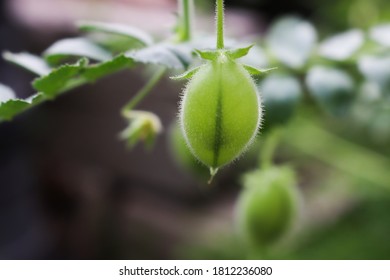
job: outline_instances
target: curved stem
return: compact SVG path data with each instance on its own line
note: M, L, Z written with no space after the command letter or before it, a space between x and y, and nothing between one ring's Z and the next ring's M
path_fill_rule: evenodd
M181 25L181 29L179 35L180 39L178 41L183 42L191 40L192 36L192 20L193 0L180 0L179 5ZM162 68L161 70L157 71L154 75L136 94L122 109L122 115L126 116L128 112L134 109L151 91L155 86L161 79L163 77L167 70L166 68Z
M275 153L275 151L280 141L281 132L282 132L280 128L274 128L274 129L270 131L268 136L267 136L263 145L262 151L260 155L260 163L262 168L267 168L271 166L273 162L273 158Z
M223 49L224 47L224 9L223 0L217 0L216 4L216 8L217 26L217 49Z
M136 94L122 109L122 114L125 115L136 107L150 92L161 79L168 69L164 68L154 74L154 75ZM192 9L193 5L192 0L180 0L180 11L182 30L180 34L180 42L183 42L191 40L192 34Z
M386 156L377 153L367 148L351 142L326 130L317 123L314 123L299 116L293 125L289 125L286 135L290 135L285 143L290 146L339 170L354 177L363 182L370 182L369 186L376 185L390 191L390 160Z
M122 112L123 115L126 115L126 113L134 109L151 91L164 75L166 71L166 68L162 68L154 74L152 78L148 81L148 83L144 85L128 103L123 107Z

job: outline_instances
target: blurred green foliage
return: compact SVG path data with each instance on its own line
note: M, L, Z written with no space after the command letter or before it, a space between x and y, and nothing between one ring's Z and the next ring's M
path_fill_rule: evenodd
M390 243L387 242L390 235L390 220L388 216L390 212L390 197L384 197L379 199L365 201L352 210L347 213L340 219L333 224L327 226L307 233L300 237L300 244L291 252L286 254L282 254L277 258L286 259L363 259L390 259Z
M387 241L390 234L390 221L387 216L390 211L390 196L374 199L363 202L349 211L343 216L333 223L322 227L306 231L293 240L293 247L269 251L265 255L258 252L254 252L253 249L243 246L242 242L234 236L227 236L210 241L210 244L198 245L196 247L186 246L180 256L184 258L199 259L301 259L305 260L310 259L328 259L332 260L343 259L350 259L355 260L360 259L367 260L390 259L390 245Z

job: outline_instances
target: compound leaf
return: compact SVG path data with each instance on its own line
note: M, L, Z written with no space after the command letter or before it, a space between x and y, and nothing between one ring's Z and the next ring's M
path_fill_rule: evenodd
M89 40L85 38L72 38L60 40L56 42L44 51L44 56L47 61L51 64L56 64L60 63L65 60L68 60L75 57L78 59L82 57L86 57L93 60L99 61L103 61L110 60L112 57L110 53L101 47L97 45Z
M129 68L135 64L134 60L123 55L119 55L113 59L99 64L96 64L88 66L82 74L82 76L86 78L88 81L92 82L98 79L119 71L126 68Z
M47 75L41 77L33 81L33 86L37 91L41 92L51 99L60 93L72 88L76 85L86 82L81 79L77 79L78 74L82 72L88 62L88 59L80 59L77 63L73 64L66 64L54 70Z
M129 46L136 41L143 46L148 46L153 44L153 40L151 36L147 33L137 28L127 25L115 23L108 23L93 21L81 21L77 23L78 28L82 31L88 32L101 33L108 35L114 35L118 37L122 37L122 39L128 39Z
M29 98L25 99L18 99L15 94L13 90L7 86L0 84L0 122L3 121L10 120L16 115L22 112L28 108L33 105L39 104L42 100L42 96L40 93L36 94Z
M135 51L130 51L125 53L125 56L132 59L137 62L148 64L155 64L164 66L168 68L179 69L186 69L190 63L191 59L188 54L178 47L170 44L159 44L153 46L142 49Z

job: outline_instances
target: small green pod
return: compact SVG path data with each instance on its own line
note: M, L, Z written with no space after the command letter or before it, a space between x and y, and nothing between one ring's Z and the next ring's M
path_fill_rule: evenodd
M222 54L215 59L207 62L195 73L185 89L182 98L180 112L180 121L183 134L188 145L195 157L210 168L211 173L215 173L218 168L231 162L242 154L250 144L254 138L260 125L262 113L261 102L254 82L247 70L240 64Z
M280 167L273 167L263 170L259 170L245 174L243 178L243 182L244 188L240 195L236 208L237 225L242 237L250 244L258 248L267 246L277 241L286 233L298 214L300 197L294 172L289 166L282 166Z

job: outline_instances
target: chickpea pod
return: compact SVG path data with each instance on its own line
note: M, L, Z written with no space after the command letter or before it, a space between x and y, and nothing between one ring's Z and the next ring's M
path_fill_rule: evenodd
M238 157L249 145L255 137L260 124L262 114L260 98L256 90L256 86L247 70L233 59L227 52L220 52L210 61L201 66L194 75L186 87L182 96L180 111L180 122L183 134L188 146L195 157L211 169L211 174L215 173L219 167L224 166Z
M237 59L247 55L252 46L235 49L228 49L224 48L223 25L223 0L217 0L216 10L217 18L217 49L197 51L201 58L207 61L204 64L181 75L174 77L174 79L190 79L184 90L182 96L179 116L182 133L191 152L198 160L210 168L211 180L219 168L235 160L247 149L254 139L260 126L262 115L261 99L251 75L257 75L263 73L264 71L239 63Z
M264 248L278 241L289 229L298 216L300 205L300 196L294 172L289 166L275 166L262 170L257 170L246 174L243 178L244 189L241 193L236 207L237 223L239 229L242 237L250 244L258 248Z

